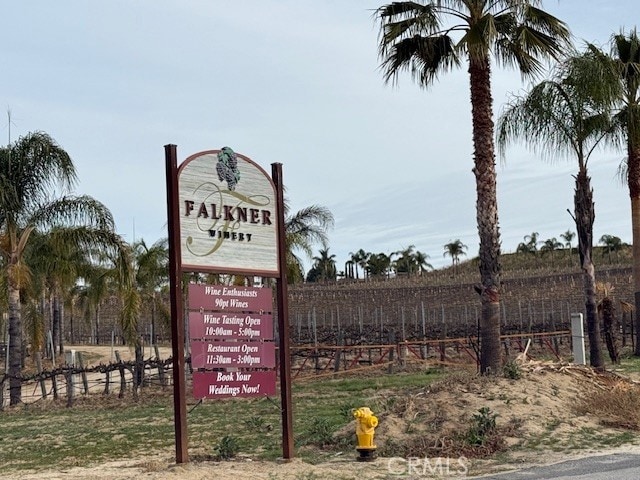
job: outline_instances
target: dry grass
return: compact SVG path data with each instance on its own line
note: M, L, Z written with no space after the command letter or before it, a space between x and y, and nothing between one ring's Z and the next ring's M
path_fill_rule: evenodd
M640 430L640 385L622 380L618 380L613 385L608 388L591 392L580 399L577 409L580 414L590 414L599 418L601 424L609 427L630 429L636 431Z

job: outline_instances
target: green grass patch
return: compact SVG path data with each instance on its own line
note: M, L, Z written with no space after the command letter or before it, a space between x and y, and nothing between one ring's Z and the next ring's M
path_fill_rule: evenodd
M171 458L175 455L173 405L170 388L164 391L143 389L139 401L135 402L130 394L124 399L118 399L116 395L79 397L75 406L69 409L64 407L64 402L40 402L0 412L0 428L3 440L0 444L0 463L10 471L58 469L71 465L89 466L115 458L119 459L136 458L150 452ZM344 379L314 380L294 385L292 393L295 443L298 457L312 461L318 458L319 452L335 452L342 447L331 442L332 434L338 429L353 422L352 409L364 406L373 406L373 400L381 390L390 389L406 390L424 386L440 377L439 373L419 372ZM195 460L213 460L235 456L236 452L257 459L273 460L282 455L280 403L279 396L274 398L206 400L188 405L188 435L189 455Z
M633 373L640 374L640 357L636 357L631 354L627 355L621 356L620 363L619 365L615 365L613 368L617 371L625 373Z

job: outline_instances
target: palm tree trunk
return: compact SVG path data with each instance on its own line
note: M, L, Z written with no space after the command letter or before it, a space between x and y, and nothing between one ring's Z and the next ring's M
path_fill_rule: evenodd
M99 332L100 328L100 306L98 303L95 308L95 344L98 345L100 344L100 336Z
M593 224L595 216L592 190L590 186L590 178L587 174L586 168L581 167L576 178L576 182L574 202L575 208L575 218L578 240L578 247L583 277L586 317L590 351L590 366L600 369L604 367L600 334L600 327L596 307L596 291L595 270L592 260Z
M150 345L152 346L156 344L155 338L156 336L156 305L157 299L156 300L156 295L154 292L152 299L152 305L151 320Z
M602 317L603 319L604 333L607 349L612 363L616 364L620 364L616 339L615 324L615 316L613 303L609 295L602 299L601 307Z
M52 336L52 348L54 353L56 353L56 349L60 342L60 304L59 297L56 292L53 295Z
M64 355L64 304L58 297L59 305L59 345L58 343L59 351L59 355Z
M20 378L22 367L22 359L23 355L22 346L22 335L21 308L19 294L19 289L13 286L9 286L8 291L9 300L8 304L9 308L9 341L10 343L8 351L9 358L10 394L10 405L15 405L21 402L21 389L22 383Z
M482 306L480 324L480 370L482 374L496 374L500 372L501 364L500 335L500 268L499 257L500 253L494 145L494 125L492 117L492 104L489 56L481 60L470 59L469 68L472 111L474 154L474 172L476 180L477 200L477 221L480 244L479 253L481 284L480 294Z
M71 345L75 345L74 321L74 302L72 301L70 305L70 315L69 319L70 327L70 339Z
M636 338L634 356L640 356L640 148L635 148L628 147L628 183L631 201L632 233L633 278L634 291L635 315L635 324Z

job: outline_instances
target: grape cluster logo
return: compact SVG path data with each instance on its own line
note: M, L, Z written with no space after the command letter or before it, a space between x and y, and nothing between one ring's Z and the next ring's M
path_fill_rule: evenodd
M233 192L240 179L240 173L238 169L237 155L230 147L223 147L217 155L217 160L216 169L218 177L220 181L226 181L229 190Z

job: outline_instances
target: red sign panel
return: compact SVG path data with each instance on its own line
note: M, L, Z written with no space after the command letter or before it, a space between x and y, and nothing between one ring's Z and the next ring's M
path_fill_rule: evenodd
M243 314L233 313L217 313L189 312L189 331L191 339L209 339L216 338L225 339L236 338L242 340L269 340L273 339L273 317L269 315Z
M191 341L192 357L192 365L193 369L208 368L240 367L261 368L270 368L275 367L275 344L272 342L244 342L222 341Z
M256 396L272 396L276 394L276 373L273 369L272 371L258 371L250 372L244 371L224 372L220 371L208 372L193 372L193 394L195 398L253 397Z
M218 285L203 285L189 284L189 310L196 310L202 309L211 311L248 312L258 312L265 313L272 312L272 290L268 288L242 287Z

